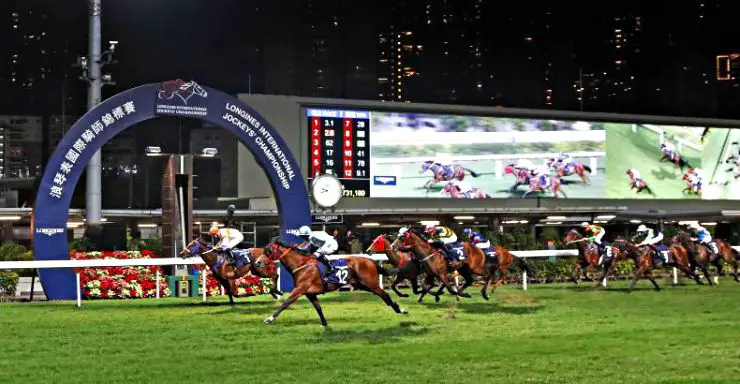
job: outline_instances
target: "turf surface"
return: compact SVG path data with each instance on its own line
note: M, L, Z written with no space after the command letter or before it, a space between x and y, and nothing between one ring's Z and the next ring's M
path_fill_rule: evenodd
M240 299L237 308L231 308L221 299L203 306L197 299L177 299L85 302L80 310L70 302L15 304L0 304L0 382L107 383L247 383L251 382L352 383L521 383L525 382L602 383L737 382L740 378L740 329L738 325L740 285L726 279L719 287L665 286L662 292L649 291L647 282L640 282L639 290L627 295L621 288L625 283L612 283L607 291L569 285L535 285L525 292L513 285L497 291L490 303L476 296L456 304L448 294L441 303L416 304L412 298L400 300L411 313L397 316L373 296L360 292L332 294L321 297L331 327L323 330L309 302L302 298L271 326L260 322L275 309L276 302L266 297Z
M627 124L604 124L607 131L606 142L607 163L606 168L606 176L609 181L606 187L606 198L626 199L637 198L677 199L694 199L699 197L685 195L682 191L686 185L682 178L683 173L672 164L667 162L658 162L662 155L659 148L660 142L659 135L645 128L639 128L635 134ZM624 172L630 168L636 168L640 171L643 178L655 194L651 195L644 191L638 194L629 189L629 178ZM686 146L681 153L693 167L701 167L701 153Z

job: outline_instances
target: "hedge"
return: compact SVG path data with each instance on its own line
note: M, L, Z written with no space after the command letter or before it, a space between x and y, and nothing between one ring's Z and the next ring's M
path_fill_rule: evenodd
M16 295L16 291L19 280L18 274L13 272L0 272L0 301L4 301L12 299Z

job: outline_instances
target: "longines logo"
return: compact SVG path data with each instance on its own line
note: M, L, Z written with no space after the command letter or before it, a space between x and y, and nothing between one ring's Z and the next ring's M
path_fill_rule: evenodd
M50 237L55 235L57 234L61 234L66 233L66 229L64 228L36 228L35 231L37 234L41 234L46 235Z

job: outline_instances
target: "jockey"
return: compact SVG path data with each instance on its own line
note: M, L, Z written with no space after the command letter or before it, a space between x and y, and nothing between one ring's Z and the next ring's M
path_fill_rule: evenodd
M463 233L474 245L484 251L485 255L495 256L495 250L492 246L489 240L484 236L478 232L474 232L471 228L464 228Z
M471 198L474 189L470 183L454 179L448 183L457 188L459 192L463 194L467 198ZM446 196L449 194L442 189L441 194Z
M530 178L537 178L540 184L540 188L544 189L549 186L549 174L547 170L544 166L538 166L530 169Z
M429 237L429 242L440 244L442 249L444 252L447 259L452 260L458 259L453 252L452 246L458 241L457 235L450 228L443 226L438 226L430 224L425 227L425 232Z
M636 231L639 233L646 233L645 237L640 243L636 244L637 247L646 246L650 247L657 253L665 250L666 247L661 245L661 243L664 238L662 234L659 229L651 227L641 224ZM664 262L668 262L667 254L663 253Z
M674 156L676 155L676 151L675 147L672 143L666 142L665 142L660 145L660 148L663 154L669 158L670 160L674 160Z
M575 161L571 156L570 154L564 152L560 152L557 157L557 163L558 163L563 166L563 169L565 173L569 173L572 171L572 167L575 165Z
M692 192L697 193L701 189L703 182L703 177L701 170L695 168L687 172L687 181L689 182Z
M695 222L688 225L689 230L691 230L696 237L691 240L708 246L710 250L713 254L718 254L719 252L716 242L713 240L711 235L709 231L698 223Z
M234 261L234 256L232 252L233 248L240 244L243 241L244 237L240 231L233 228L220 228L214 225L209 229L209 235L220 240L216 245L215 249L219 250L229 257Z
M326 256L330 255L338 250L338 244L334 237L323 231L312 231L310 227L304 225L299 230L298 235L305 241L297 247L302 250L312 252L316 259L327 267L327 275L331 272L333 268Z
M590 235L587 240L594 242L597 246L600 255L599 266L605 257L610 258L611 256L607 246L606 242L602 240L606 233L603 227L591 224L587 222L582 222L581 227L585 229L587 235Z
M635 168L629 168L631 169L627 169L626 173L630 178L630 188L636 188L642 181L641 175L639 170Z

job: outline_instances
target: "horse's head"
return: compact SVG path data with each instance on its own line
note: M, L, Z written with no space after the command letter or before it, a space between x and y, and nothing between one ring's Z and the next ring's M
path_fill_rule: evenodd
M513 164L507 164L504 168L504 174L508 175L509 174L514 174L515 170L515 168Z
M430 169L431 166L433 165L434 161L428 160L430 161L425 161L422 165L420 170L419 173L423 173Z
M207 97L207 92L203 87L196 83L192 81L187 83L183 84L184 89L188 89L190 93L203 97Z
M546 163L546 164L548 167L552 167L552 165L556 162L555 158L549 158Z
M449 182L443 187L443 192L450 193L457 190L457 188L453 183Z
M274 261L267 255L266 248L249 248L248 250L251 260L253 260L253 265L258 268L263 268Z
M381 253L385 252L390 249L390 241L386 237L386 235L382 234L376 237L366 251L367 254L374 253L376 252Z
M564 239L564 243L568 243L582 239L584 237L575 229L571 229L566 235Z

